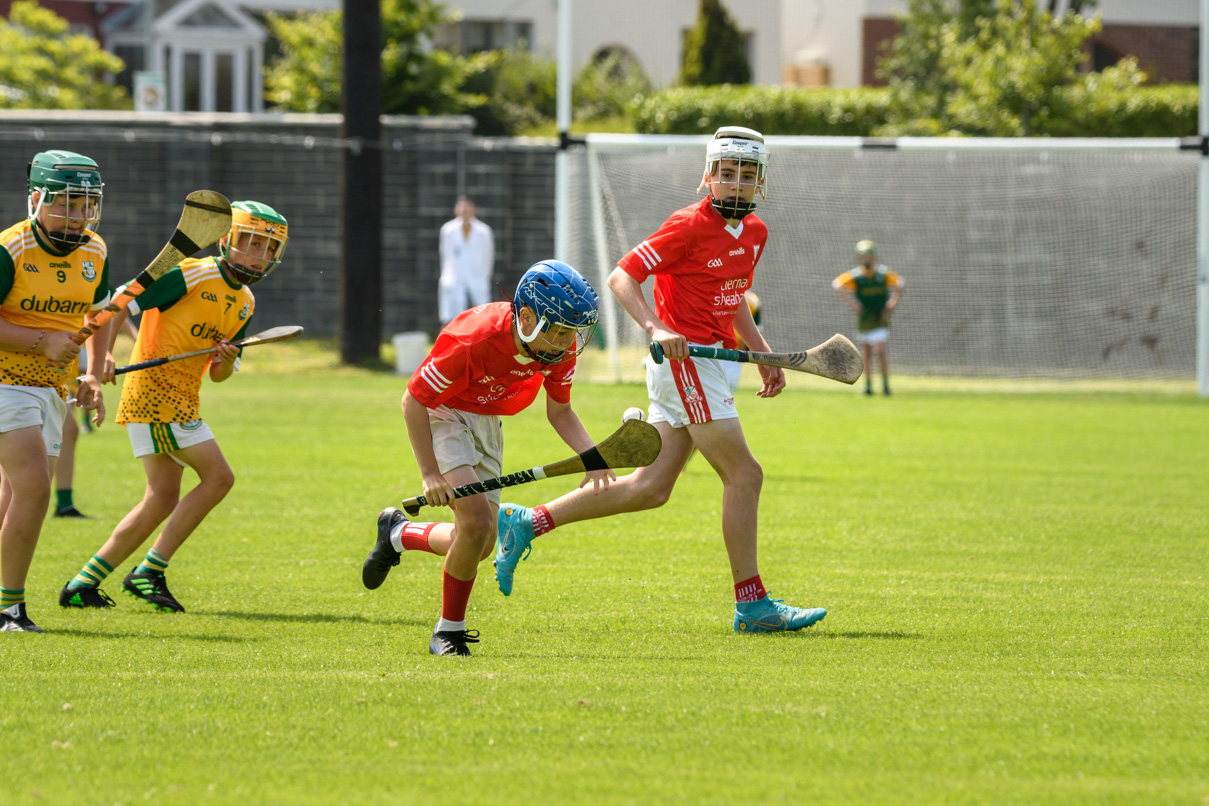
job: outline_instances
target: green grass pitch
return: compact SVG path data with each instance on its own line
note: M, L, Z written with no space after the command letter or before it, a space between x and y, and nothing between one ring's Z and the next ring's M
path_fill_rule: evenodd
M0 635L0 804L716 803L1203 804L1209 802L1209 514L1207 405L1190 394L1116 393L984 394L920 390L866 400L847 387L801 384L767 402L745 388L740 403L745 431L766 472L760 526L762 577L774 596L830 611L821 624L799 634L748 636L731 633L732 589L719 531L721 484L700 457L693 458L670 503L660 510L567 527L537 540L506 600L484 562L467 617L483 636L471 659L430 658L426 644L439 610L440 564L432 555L406 555L379 591L365 591L359 580L379 509L420 491L398 404L404 381L391 375L286 362L306 345L247 353L247 372L203 390L203 410L237 475L236 487L174 558L168 577L187 615L153 614L119 591L126 562L104 587L119 605L106 612L60 611L56 594L142 494L143 477L122 430L111 423L80 441L75 502L96 520L46 523L27 587L31 613L47 635ZM541 403L505 424L508 473L570 455L543 419ZM642 386L579 386L574 400L593 436L610 434L625 407L646 404ZM539 504L579 482L563 477L506 491L505 500Z

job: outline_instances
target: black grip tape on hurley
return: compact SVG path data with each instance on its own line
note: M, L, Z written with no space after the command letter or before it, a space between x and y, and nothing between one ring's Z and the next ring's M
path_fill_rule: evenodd
M586 471L592 471L610 469L608 464L595 446L579 455L583 462Z
M201 250L202 247L195 243L187 236L178 229L174 233L169 242L172 247L187 257L191 256Z

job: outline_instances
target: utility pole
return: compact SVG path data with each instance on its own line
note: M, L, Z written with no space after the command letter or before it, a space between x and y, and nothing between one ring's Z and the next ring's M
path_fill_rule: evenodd
M343 151L339 189L341 201L340 238L341 256L339 328L342 363L359 365L379 359L382 323L382 225L381 84L381 21L379 0L343 0L343 74L341 98L341 136L348 144Z

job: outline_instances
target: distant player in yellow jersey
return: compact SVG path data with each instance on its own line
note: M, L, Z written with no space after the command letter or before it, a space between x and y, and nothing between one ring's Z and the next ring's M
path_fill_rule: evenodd
M25 613L25 583L50 500L51 479L60 451L67 398L66 372L81 350L71 339L93 313L109 303L107 245L96 233L100 218L103 185L96 162L75 152L51 151L36 154L28 169L28 218L0 233L0 465L3 475L0 498L0 631L43 632ZM80 382L75 405L94 410L97 426L105 415L99 380L88 374ZM110 329L106 324L86 342L91 367L104 367Z
M286 219L267 205L248 200L232 203L232 229L219 242L220 256L185 260L141 294L130 308L143 314L131 364L215 346L218 352L130 373L123 386L117 421L125 426L135 454L143 463L148 485L142 501L123 518L104 545L61 590L60 606L108 608L114 603L98 586L164 522L164 527L143 559L123 580L122 590L162 612L185 612L166 586L165 571L177 550L234 485L234 475L207 424L199 418L199 389L206 373L214 383L227 380L238 367L240 350L229 343L244 337L256 303L249 286L263 279L279 265L288 240ZM185 466L195 469L200 480L182 499L181 483Z
M905 283L900 275L877 262L877 250L873 240L861 240L856 246L857 266L835 278L832 284L834 289L858 316L857 342L861 347L865 367L866 395L872 395L873 357L878 357L883 381L883 392L887 397L890 393L887 351L890 317L897 306Z

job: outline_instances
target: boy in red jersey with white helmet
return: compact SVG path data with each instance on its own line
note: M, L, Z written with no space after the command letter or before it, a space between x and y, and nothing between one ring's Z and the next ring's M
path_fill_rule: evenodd
M513 301L481 305L459 315L441 331L430 354L411 377L401 403L412 448L422 475L423 491L430 505L454 507L454 523L412 523L394 506L379 513L377 540L363 566L363 585L376 590L405 550L420 550L444 556L441 616L428 645L433 655L470 655L468 644L478 642L479 631L466 629L465 614L480 562L490 556L495 542L499 491L453 499L455 488L501 475L503 448L501 416L517 414L531 404L542 387L547 392L546 418L565 443L579 454L594 444L569 402L577 356L590 340L598 319L598 296L588 283L573 267L552 259L533 265L520 279ZM582 483L606 488L615 475L611 470L588 471Z
M743 127L722 127L708 143L705 172L698 190L708 188L708 197L671 215L659 230L624 256L609 278L609 286L628 313L662 347L669 361L659 364L646 359L650 420L662 437L662 450L656 462L620 479L600 495L582 488L534 510L503 503L498 524L497 582L505 596L511 593L514 570L536 536L577 521L658 507L666 502L695 444L723 481L722 532L730 563L736 601L732 627L738 632L794 631L814 624L827 614L822 608L795 608L769 598L760 577L757 559L757 516L763 473L747 444L740 424L724 361L689 357L689 343L735 348L737 334L752 351L771 352L744 299L768 236L766 225L752 213L756 194L765 197L768 155L762 134ZM775 397L786 386L782 369L760 365L762 397ZM654 276L654 310L645 301L640 284Z

